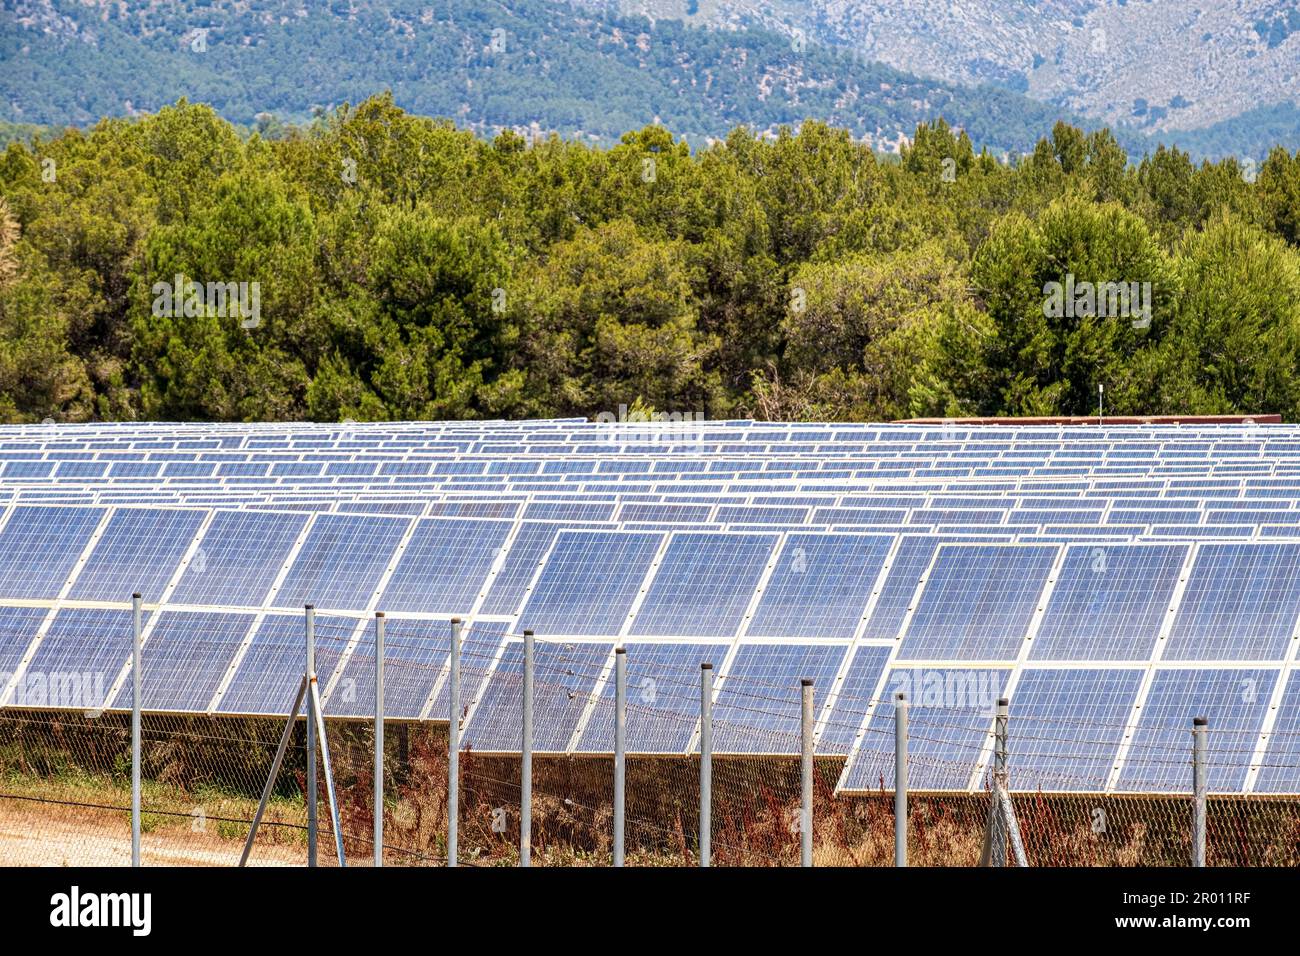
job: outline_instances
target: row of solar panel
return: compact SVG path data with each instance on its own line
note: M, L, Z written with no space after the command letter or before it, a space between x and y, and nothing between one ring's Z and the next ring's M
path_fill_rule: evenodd
M1208 717L1215 736L1208 781L1215 792L1296 792L1300 787L1300 679L1281 668L1245 667L918 668L891 664L888 644L711 642L627 642L629 683L628 746L632 753L679 754L696 750L700 662L719 662L714 737L716 753L789 755L798 752L799 680L814 679L820 754L848 756L840 787L856 791L892 788L892 700L901 690L909 699L911 783L917 790L965 790L978 787L987 752L993 703L1003 695L1011 696L1016 760L1013 785L1024 790L1168 792L1188 789L1189 714ZM303 616L163 611L148 622L143 655L142 705L153 712L286 713L304 669ZM10 676L2 702L11 707L120 708L130 705L130 615L123 610L0 608L0 672ZM612 748L612 642L539 642L535 658L535 747L542 752L608 753ZM462 661L465 746L484 753L518 751L523 644L500 623L478 622L466 632ZM446 718L448 626L445 622L389 620L385 659L385 711L391 718ZM373 660L367 621L317 616L317 663L326 687L325 710L331 716L369 717L374 709Z
M715 636L826 637L903 637L899 655L906 659L1015 660L1030 642L1030 659L1131 661L1149 659L1158 650L1165 659L1277 661L1290 656L1300 605L1300 543L1262 542L1022 544L957 541L934 535L582 530L560 530L560 523L220 511L214 512L137 509L19 508L0 529L0 600L122 602L133 590L168 605L297 609L306 603L353 612L514 615L540 635L711 637Z

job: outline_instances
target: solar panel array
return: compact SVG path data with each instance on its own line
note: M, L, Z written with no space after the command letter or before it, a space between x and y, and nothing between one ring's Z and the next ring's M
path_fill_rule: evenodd
M160 712L277 715L287 711L302 665L302 605L317 606L317 663L330 716L369 716L374 704L367 650L375 610L388 615L388 716L445 720L449 618L466 621L466 744L481 752L517 750L523 628L538 634L540 750L607 753L612 744L612 650L627 646L631 687L652 689L629 733L633 752L692 752L699 662L717 665L718 752L787 752L797 739L799 679L815 679L819 748L847 755L841 789L888 788L893 767L879 743L898 689L912 700L919 789L973 789L987 760L991 701L1009 695L1013 716L1045 731L1018 746L1018 765L1035 770L1035 788L1150 792L1185 788L1183 763L1156 758L1183 746L1193 712L1234 743L1213 766L1211 789L1229 792L1300 793L1300 676L1294 676L1300 631L1300 427L1264 425L1062 427L781 424L742 421L612 425L562 421L388 424L116 424L0 428L0 706L64 706L53 694L35 699L33 675L92 674L76 706L120 708L130 704L130 593L146 599L143 707Z

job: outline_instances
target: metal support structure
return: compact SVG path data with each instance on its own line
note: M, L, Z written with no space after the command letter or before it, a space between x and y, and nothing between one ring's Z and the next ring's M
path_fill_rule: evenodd
M459 783L460 718L461 714L460 693L461 621L458 617L450 621L451 627L448 693L449 697L448 803L447 862L448 867L456 867L458 859Z
M700 760L699 861L700 867L709 867L711 862L712 754L712 721L713 665L709 663L701 663L700 740Z
M254 842L256 834L276 780L307 690L307 679L305 675L300 682L295 700L288 717L256 811L249 832L239 863L241 867L246 864Z
M618 646L615 650L615 715L613 819L613 866L620 867L624 866L625 840L626 737L626 649Z
M533 721L534 637L532 630L524 630L524 658L521 731L521 795L520 818L520 866L528 868L531 864L532 769Z
M908 800L907 796L908 780L908 704L905 693L898 692L895 703L895 772L894 813L895 848L895 867L907 867Z
M1006 866L1006 840L1011 839L1019 866L1026 865L1019 826L1015 818L1015 811L1008 788L1009 777L1008 770L1008 700L1004 696L997 703L997 716L993 721L993 792L989 795L988 822L984 832L984 851L980 857L980 866Z
M322 767L325 778L329 813L335 839L336 854L340 867L345 867L346 863L340 817L330 761L327 737L323 720L323 709L320 704L317 680L313 676L309 682L309 705L314 717L320 742Z
M307 698L308 709L306 735L306 773L304 798L306 803L308 835L307 865L314 868L317 864L317 844L318 830L317 807L316 726L314 707L314 696L308 693ZM315 666L314 623L315 611L313 605L305 605L305 642L306 646L305 673L309 685L316 680Z
M1193 719L1193 806L1192 823L1193 827L1191 861L1192 867L1205 867L1206 863L1207 776L1207 748L1208 720L1202 716Z
M813 863L813 783L814 761L814 681L804 678L801 682L801 800L799 825L800 835L800 858L802 867L811 867Z
M141 783L141 759L142 755L141 734L141 707L142 663L141 652L142 630L142 595L137 592L132 595L133 630L131 743L132 751L131 794L132 803L131 822L131 865L138 868L141 864L141 822L142 806Z
M384 760L384 725L385 719L384 662L385 616L383 612L375 612L375 670L374 674L375 692L374 736L374 785L373 861L375 867L383 867Z

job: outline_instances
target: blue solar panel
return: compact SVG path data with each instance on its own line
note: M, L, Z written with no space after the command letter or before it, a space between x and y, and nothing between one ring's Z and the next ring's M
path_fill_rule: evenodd
M836 702L818 737L817 748L819 753L843 754L848 752L854 741L872 702L891 649L887 646L859 645L837 691Z
M64 609L58 613L20 678L25 706L43 706L64 709L97 709L105 706L109 689L130 655L133 643L132 614L128 611L89 609ZM39 702L44 693L45 703Z
M1255 780L1254 792L1300 794L1300 676L1292 669L1287 679L1275 720L1268 738L1267 746Z
M464 614L470 611L483 588L487 576L511 528L510 521L484 521L469 519L425 519L419 521L383 593L380 607L386 612L418 612Z
M984 747L990 743L997 699L1003 695L1009 671L938 668L893 668L886 676L882 698L875 709L863 741L845 768L840 787L855 791L892 789L894 765L894 701L899 692L905 693L909 702L909 787L915 790L966 791Z
M1015 759L1012 765L1011 786L1012 790L1088 792L1104 790L1115 760L1145 672L1134 669L1031 669L1025 670L1010 700L1009 736L1014 740Z
M593 697L598 678L613 649L609 643L571 643L535 641L533 697L534 707L534 749L539 752L563 753L568 750L571 737ZM521 745L523 673L523 641L507 640L499 663L464 729L463 741L467 748L481 752L518 751Z
M481 610L484 614L515 614L520 608L532 579L560 529L561 525L541 522L523 522L515 536L509 543L505 561L492 582Z
M619 633L662 539L661 534L581 531L563 531L558 535L541 573L520 615L520 629L531 629L538 634L603 635L615 636Z
M1031 651L1031 659L1054 660L1145 660L1150 659L1188 550L1186 545L1097 544L1069 546Z
M251 614L202 612L188 613L163 612L142 647L142 707L149 710L198 713L207 709L229 665L234 658L254 618ZM127 667L127 678L114 701L115 707L126 708L132 705L131 668Z
M306 667L305 615L268 615L252 634L250 642L215 710L222 713L263 714L283 714L288 712ZM317 614L315 620L316 668L320 685L325 686L347 644L356 623L350 619Z
M1300 610L1300 544L1204 544L1200 546L1163 657L1168 660L1280 660L1289 653Z
M1157 671L1148 694L1119 779L1118 790L1149 792L1191 792L1192 717L1206 717L1209 722L1207 782L1210 792L1236 792L1243 786L1278 671L1266 669L1184 669Z
M830 637L851 638L857 629L877 578L892 544L892 538L883 536L792 534L787 539L746 633L750 636L787 637Z
M0 609L0 690L4 687L7 678L17 670L27 649L49 611L42 608L4 607Z
M23 599L51 599L58 596L85 546L89 541L104 512L99 508L19 507L14 509L0 533L0 579L5 597ZM120 597L129 600L130 591Z
M173 603L230 606L261 606L275 575L282 566L307 519L303 514L230 511L220 511L215 515L170 599Z
M364 610L376 593L377 587L409 523L409 519L328 514L318 516L297 555L284 582L272 599L273 606L289 608L311 604L325 608Z
M136 590L150 600L157 600L179 565L205 515L199 511L124 509L114 513L68 595L71 600L129 601Z
M388 717L413 719L420 716L439 680L445 680L450 646L450 623L446 620L419 620L387 618L385 628L385 712ZM374 714L374 621L367 626L355 650L348 660L324 703L326 715L368 717ZM462 633L462 666L464 698L467 702L486 669L482 644L470 637L471 629L467 627ZM494 653L505 625L498 625L493 633L490 650ZM430 712L433 719L447 720L445 704L443 709ZM476 640L487 626L477 625L473 630Z
M679 533L674 535L633 624L631 633L640 636L679 636L722 637L736 635L776 540L776 535Z
M701 698L700 664L708 662L719 666L727 652L726 644L628 642L626 646L627 688L627 748L629 753L680 754L684 752L697 725ZM611 671L582 736L578 750L585 752L607 753L613 751L614 703L614 678Z
M844 644L742 644L727 671L718 691L714 708L714 751L720 753L767 753L796 754L800 752L801 732L801 681L806 678L814 681L814 719L827 698L848 649Z
M905 659L1014 660L1018 655L1057 550L1051 546L947 545L940 547L916 609L908 625L898 656Z

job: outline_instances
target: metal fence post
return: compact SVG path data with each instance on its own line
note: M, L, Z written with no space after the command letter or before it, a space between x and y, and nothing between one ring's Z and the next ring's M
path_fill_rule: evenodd
M137 591L132 597L133 634L132 681L133 686L131 731L132 739L132 759L131 790L132 802L131 825L131 858L133 867L141 866L141 754L141 681L142 595Z
M626 745L626 649L618 646L615 650L615 736L613 817L613 866L620 867L624 866L625 826Z
M375 675L374 758L374 822L373 826L374 852L374 866L383 867L384 755L384 730L385 710L384 687L384 656L385 614L380 610L375 616Z
M451 621L451 636L449 670L449 724L447 866L456 867L458 859L459 783L460 711L460 680L461 620L454 617Z
M1006 784L1008 760L1008 723L1009 701L1005 698L1000 698L997 702L995 722L995 759L993 803L993 818L990 866L1003 867L1007 866L1006 822L1000 800L1000 791Z
M814 681L804 678L801 682L801 800L800 823L800 852L801 866L810 868L813 864L813 815Z
M1203 868L1206 864L1207 762L1207 740L1208 720L1202 716L1193 719L1193 825L1191 866Z
M306 680L308 685L307 702L308 707L306 737L306 778L305 782L308 835L308 867L317 866L317 840L318 832L317 809L316 728L314 701L310 692L310 685L315 679L314 624L314 606L309 604L305 606Z
M895 703L895 791L894 795L895 867L907 867L907 840L908 822L907 799L908 775L908 704L905 693L898 692Z
M534 639L532 630L524 630L524 660L522 714L521 767L520 867L531 866L532 758L533 734L533 707Z
M711 860L711 823L712 729L713 664L703 662L701 666L700 741L700 768L699 861L700 867L709 867Z

